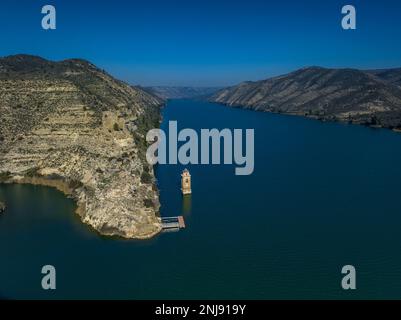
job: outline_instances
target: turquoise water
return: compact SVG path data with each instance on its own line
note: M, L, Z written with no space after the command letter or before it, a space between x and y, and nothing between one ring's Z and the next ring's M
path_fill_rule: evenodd
M225 299L338 298L401 298L401 135L389 131L335 123L324 123L303 118L240 110L204 102L185 100L172 100L165 109L163 127L171 120L177 120L179 128L255 128L255 170L252 176L235 176L232 165L189 166L192 176L193 195L184 202L179 189L181 165L158 165L157 173L162 205L162 216L185 215L187 228L179 232L163 234L149 241L133 241L100 237L73 215L74 202L52 188L23 185L0 185L0 198L7 202L8 210L0 218L0 298L112 298L135 299L158 298L162 299L183 298ZM47 264L55 265L57 272L57 290L50 292L41 290L41 267ZM355 265L357 272L357 291L341 290L341 267L348 264Z

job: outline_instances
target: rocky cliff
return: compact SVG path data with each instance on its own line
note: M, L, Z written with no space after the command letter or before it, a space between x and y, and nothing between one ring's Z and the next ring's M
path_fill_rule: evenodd
M362 71L354 69L329 69L317 67L311 67L295 71L289 74L257 82L245 82L233 87L221 90L212 96L209 100L233 106L239 106L256 110L307 116L323 120L346 121L354 123L378 126L401 130L401 90L399 86L401 77L401 69Z
M158 214L159 206L158 193L154 180L153 168L148 165L145 158L146 146L145 137L147 130L159 126L159 111L162 101L157 97L117 80L87 61L76 59L54 62L37 57L25 55L17 55L0 59L0 181L41 184L53 186L68 194L77 201L79 213L83 221L101 233L107 235L115 235L131 238L148 238L162 230Z

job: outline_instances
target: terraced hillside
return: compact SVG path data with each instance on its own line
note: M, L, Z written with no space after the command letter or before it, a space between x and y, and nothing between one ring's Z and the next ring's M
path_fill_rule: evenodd
M159 109L162 103L159 98L117 80L87 61L76 59L54 62L37 57L25 55L0 58L0 181L5 182L34 183L55 186L75 199L78 205L78 211L83 221L104 235L117 235L130 238L147 238L159 233L161 226L158 216L159 204L157 188L155 187L153 169L147 163L145 158L146 146L145 137L147 130L159 126Z

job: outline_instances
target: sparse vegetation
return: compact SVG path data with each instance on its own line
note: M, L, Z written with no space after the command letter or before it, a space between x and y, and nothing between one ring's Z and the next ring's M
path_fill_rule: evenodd
M154 207L154 203L152 199L147 199L147 198L143 200L145 207L149 208Z
M123 236L135 237L137 229L140 236L151 236L159 231L154 210L141 210L145 207L144 199L149 199L145 205L153 206L151 198L157 204L157 193L150 188L154 182L153 173L149 171L142 175L142 169L146 164L146 142L144 136L151 125L153 116L158 118L158 107L162 101L138 88L132 87L115 79L106 73L99 74L99 70L94 66L84 61L77 59L54 62L37 57L24 55L0 58L0 71L0 94L2 98L2 111L0 125L0 146L1 170L0 181L5 181L18 173L26 177L25 182L41 183L56 187L61 189L78 201L79 210L87 217L86 222L101 232L99 221L106 221L111 230ZM135 145L129 144L131 134L136 134L138 130L132 131L125 130L125 124L141 116L142 130L135 138ZM125 224L121 218L128 210L135 212L140 219ZM113 136L113 132L118 132L118 141ZM58 172L58 174L45 175L48 172ZM75 191L70 194L68 188ZM135 195L130 190L136 190ZM140 142L136 146L137 138Z
M146 184L150 184L152 181L152 177L148 172L144 171L143 170L141 177L141 182Z
M35 177L40 175L38 173L39 169L40 168L35 167L34 168L28 169L25 173L26 176L29 177Z
M1 172L0 175L0 183L3 182L7 181L11 176L10 172L6 171L8 172Z
M74 190L82 187L83 185L81 181L75 180L73 179L68 181L69 188L73 189Z

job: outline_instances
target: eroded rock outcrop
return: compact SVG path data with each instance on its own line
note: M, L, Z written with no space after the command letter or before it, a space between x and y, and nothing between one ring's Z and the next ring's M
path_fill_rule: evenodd
M0 58L0 181L5 182L36 183L53 186L70 195L77 201L79 213L83 221L101 233L107 235L117 235L130 238L148 238L158 233L162 228L158 217L159 199L152 167L147 164L145 156L146 146L145 136L148 129L159 126L159 111L162 101L157 97L119 81L86 61L75 59L58 62L52 62L36 57L23 55Z

